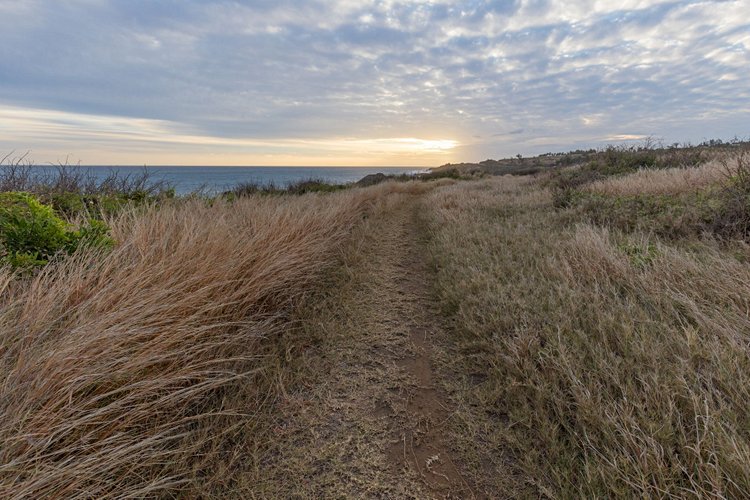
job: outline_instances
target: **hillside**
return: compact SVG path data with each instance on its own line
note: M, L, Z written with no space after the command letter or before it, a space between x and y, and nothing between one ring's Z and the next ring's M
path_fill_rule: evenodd
M434 173L444 173L454 169L463 175L533 175L553 168L570 167L605 160L609 156L617 152L646 153L654 158L658 157L663 158L667 157L674 158L671 164L676 165L691 161L689 157L699 158L703 156L745 147L750 143L736 139L731 141L713 140L705 141L695 146L688 144L674 144L669 146L659 145L651 141L629 146L611 146L598 150L594 149L542 154L537 156L525 157L519 155L515 157L502 159L489 159L475 163L448 163L430 170Z
M390 180L372 186L331 189L316 184L284 191L243 188L213 198L128 195L112 201L113 194L90 194L103 211L74 212L75 193L47 192L51 205L8 194L0 206L0 224L10 229L41 214L75 237L76 246L40 254L12 250L10 232L2 232L4 265L0 273L0 498L89 497L405 498L742 497L750 496L750 318L750 147L739 145L677 149L613 148L587 154L574 166L551 165L536 174ZM80 236L94 219L107 245L80 244ZM47 224L29 226L46 235Z

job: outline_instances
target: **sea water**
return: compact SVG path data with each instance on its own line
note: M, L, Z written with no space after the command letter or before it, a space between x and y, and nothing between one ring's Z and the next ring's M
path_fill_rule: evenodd
M128 176L133 177L142 174L145 167L151 181L164 181L174 188L177 194L185 194L197 191L209 193L218 193L230 189L240 183L251 182L263 185L273 184L277 186L284 186L298 181L312 179L324 181L328 183L343 184L355 182L367 175L380 172L386 174L413 174L424 170L417 167L265 167L261 166L245 167L199 166L159 166L151 167L119 166L115 167L103 166L77 166L85 175L90 175L101 181L114 172L120 177ZM34 169L54 174L55 166L41 166Z

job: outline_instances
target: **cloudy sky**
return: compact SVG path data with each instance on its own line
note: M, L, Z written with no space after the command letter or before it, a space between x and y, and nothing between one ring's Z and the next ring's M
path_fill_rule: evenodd
M708 1L621 0L617 1L505 0L444 1L340 0L323 1L95 0L0 0L0 153L30 150L35 162L56 161L67 157L85 164L314 165L429 165L564 150L650 136L670 142L750 136L750 0Z

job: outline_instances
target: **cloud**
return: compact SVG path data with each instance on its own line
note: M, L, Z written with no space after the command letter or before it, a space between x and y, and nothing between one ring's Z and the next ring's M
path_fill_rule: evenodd
M300 140L318 143L315 158L324 159L327 143L335 160L339 141L373 141L415 137L423 141L454 141L462 146L447 149L460 160L538 152L626 136L655 135L670 141L750 134L750 81L744 76L750 64L750 27L747 0L715 1L668 1L644 0L563 2L559 0L443 1L206 1L0 0L4 29L0 31L0 108L36 114L33 122L17 121L0 146L76 154L85 162L103 161L108 150L143 149L143 163L159 151L162 158L183 158L190 145L173 137L192 138L218 155L238 155L236 140L247 163L264 161ZM420 161L410 149L408 160L426 163L444 158L426 149ZM64 122L54 113L90 118ZM395 161L397 152L388 151L382 161ZM123 122L139 133L122 133ZM263 147L269 142L279 146L270 152Z
M217 159L214 151L221 149L224 153L222 165L244 165L247 154L265 158L268 165L288 165L290 159L308 164L335 165L377 165L380 158L430 158L435 162L460 144L450 139L425 139L406 137L367 139L344 137L336 139L278 138L265 139L196 135L183 128L180 124L166 121L111 116L87 115L67 112L0 107L0 146L8 146L33 138L53 147L63 147L83 140L93 151L107 151L111 158L132 159L132 150L136 149L163 157L164 153L176 148L196 158L206 161ZM415 162L407 161L404 166Z

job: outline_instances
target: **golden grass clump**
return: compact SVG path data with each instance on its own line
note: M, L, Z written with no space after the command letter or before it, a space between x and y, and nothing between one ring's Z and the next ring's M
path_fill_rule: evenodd
M233 203L194 200L122 215L111 223L118 246L109 254L81 253L49 266L29 281L15 280L5 269L0 271L0 498L78 497L143 497L212 490L213 485L232 482L227 470L235 462L252 461L252 435L263 431L263 412L278 390L272 368L278 362L271 355L275 337L292 329L291 307L315 287L327 268L336 262L339 245L346 240L351 229L387 193L427 188L387 185L324 196L244 198Z
M750 318L750 269L746 255L709 240L678 246L643 233L623 233L573 221L553 209L549 192L513 179L497 179L484 184L455 185L430 194L428 205L436 208L427 218L432 235L431 254L436 263L439 295L453 322L463 357L452 361L465 380L454 387L462 433L455 442L472 435L467 451L481 441L495 468L495 487L519 496L580 497L746 497L750 492Z
M620 177L610 177L591 183L584 188L591 192L614 196L653 195L673 195L698 191L719 183L731 175L736 168L736 160L726 160L715 159L696 167L671 168L667 169L641 169L634 173Z

